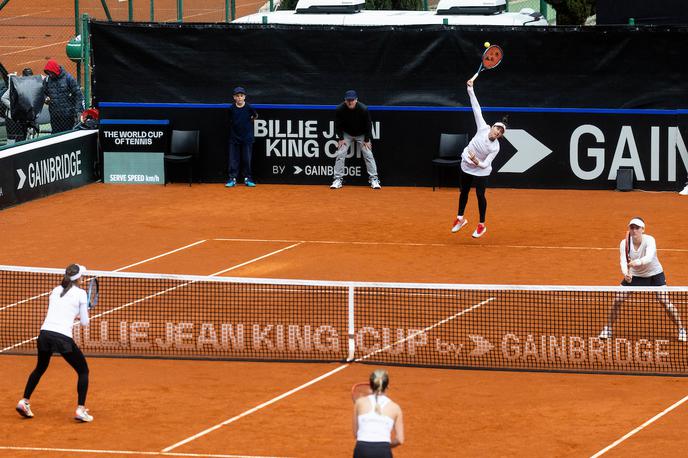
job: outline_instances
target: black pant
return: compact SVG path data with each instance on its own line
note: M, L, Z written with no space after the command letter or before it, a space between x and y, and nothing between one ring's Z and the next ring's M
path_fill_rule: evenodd
M72 338L56 332L42 330L39 335L38 340L38 349L37 364L35 368L28 378L24 393L24 398L29 399L49 365L53 353L60 353L62 356L78 374L77 390L78 394L78 405L85 405L86 397L88 389L89 377L89 369L85 357Z
M460 177L460 190L458 215L464 215L465 210L470 192L471 186L475 187L477 198L481 223L485 222L487 206L487 201L485 196L485 192L487 184L487 176L477 176L469 174L461 170Z
M391 446L389 442L367 442L357 441L354 451L353 458L392 458Z

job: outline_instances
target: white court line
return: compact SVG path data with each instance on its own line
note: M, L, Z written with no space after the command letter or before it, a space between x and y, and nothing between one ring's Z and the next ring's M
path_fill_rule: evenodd
M680 400L669 407L663 411L656 415L625 435L608 446L591 456L591 458L596 458L604 454L610 450L626 440L665 415L670 412L684 403L688 400L688 396L686 396Z
M13 20L19 18L27 17L35 15L42 15L42 13L47 13L53 10L44 10L42 11L41 11L19 15L15 16L7 17L0 19L0 22L5 21Z
M150 261L181 251L185 249L190 248L203 243L208 240L201 240L196 242L195 242L185 246L175 249L159 255L137 262L114 270L114 272L118 272Z
M134 263L114 270L114 272L118 272L147 262L169 255L194 246L198 245L207 241L208 240L201 240L180 248L172 250L162 254ZM11 308L16 306L45 296L50 294L50 292L46 292L39 295L17 302L8 305L1 308L0 307L0 311ZM5 349L0 352L5 351L7 349Z
M99 454L139 455L154 456L183 457L218 458L286 458L284 457L278 457L243 455L215 454L189 453L173 453L142 451L116 450L88 449L78 449L56 448L7 446L0 446L0 450L31 451L54 452L84 453Z
M519 245L474 244L458 245L455 243L426 243L404 242L383 242L361 241L338 241L316 240L299 240L277 239L253 239L231 238L216 238L212 241L247 242L271 242L292 243L297 242L319 244L339 244L362 245L380 245L403 246L454 247L458 246L465 247L492 248L540 249L555 250L582 250L587 251L591 250L600 251L618 251L618 247L611 247L559 246ZM671 252L688 252L688 249L659 248L658 251Z
M247 265L274 255L290 249L302 244L302 242L298 242L281 249L272 252L250 260L240 264L231 267L217 272L210 275L211 276L218 276L222 274L239 268Z
M282 399L287 397L330 376L335 374L348 367L349 367L349 364L344 364L331 371L324 374L316 378L282 394L266 402L252 408L242 413L223 422L209 428L195 435L185 439L162 450L162 452L167 452L201 437L220 428L236 421L261 409L277 402Z
M7 53L1 54L0 55L1 56L7 56L11 55L44 48L49 47L61 45L68 43L70 41L61 41L59 42L54 42L50 44L39 46L29 48L22 50Z
M201 437L222 427L232 423L240 419L279 401L287 397L335 374L349 367L349 363L340 366L307 382L272 399L248 410L238 415L187 438L162 450L162 452L167 452ZM492 297L474 305L423 329L396 341L376 351L355 360L357 362L367 359L371 356L387 349L405 342L415 337L420 334L433 329L438 326L463 315L495 299L496 298Z
M95 319L115 312L130 306L167 293L174 290L188 286L196 281L189 282L174 286L158 292L122 305L94 315L89 318ZM277 254L300 245L300 243L295 243L291 245L274 251L250 260L222 270L208 276L218 276L224 273L247 265ZM118 269L118 271L155 259L162 257L199 244L207 240L202 240L168 252ZM2 349L0 349L0 354L31 342L38 339L38 335L31 338ZM44 293L44 295L50 293ZM79 322L77 320L75 324Z

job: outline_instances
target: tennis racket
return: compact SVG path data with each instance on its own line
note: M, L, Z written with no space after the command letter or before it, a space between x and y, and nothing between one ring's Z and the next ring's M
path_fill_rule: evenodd
M91 309L97 305L99 296L99 284L98 279L94 277L89 282L88 292L87 294L88 308Z
M491 45L484 51L478 71L475 74L471 79L472 82L478 77L481 72L487 69L492 69L496 67L501 63L503 56L503 51L501 47L497 45Z
M630 252L632 240L631 239L631 235L630 231L627 231L626 238L626 242L625 251L627 263L630 263L631 259L630 258Z
M354 403L358 399L365 396L371 395L372 391L368 382L358 383L353 385L351 391L352 400Z

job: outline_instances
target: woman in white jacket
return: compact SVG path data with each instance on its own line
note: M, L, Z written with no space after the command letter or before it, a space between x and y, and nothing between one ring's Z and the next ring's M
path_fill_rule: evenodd
M41 327L37 342L37 364L27 381L23 397L18 403L16 407L17 412L23 417L30 418L34 416L30 406L29 399L49 365L53 353L59 353L73 368L78 374L77 390L78 396L78 404L75 414L75 419L84 422L92 422L93 418L85 407L89 381L89 369L84 355L72 338L72 330L75 318L79 315L81 326L89 326L88 302L86 292L79 287L82 275L87 271L83 266L72 264L67 267L61 284L53 289L49 297L49 303L47 315Z
M475 186L478 203L480 218L479 223L472 235L475 238L481 237L487 230L485 223L487 204L485 193L488 178L492 170L491 163L499 152L500 147L498 139L503 136L506 129L506 122L496 122L491 126L486 123L482 116L481 108L475 95L473 87L474 82L472 78L467 83L467 90L469 95L477 129L476 133L462 153L460 180L460 190L458 214L453 224L452 232L457 232L468 222L464 214L471 186Z

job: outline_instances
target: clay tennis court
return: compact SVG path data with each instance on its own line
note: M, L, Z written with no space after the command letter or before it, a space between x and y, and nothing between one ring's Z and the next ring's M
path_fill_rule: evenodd
M3 210L0 228L6 242L0 258L2 264L61 268L72 262L84 263L89 269L247 277L367 281L534 284L615 285L619 281L617 248L630 215L642 215L658 241L659 255L671 286L688 285L685 260L688 247L681 232L684 201L674 193L489 189L488 235L480 239L449 232L457 198L454 189L386 188L377 193L366 187L346 187L335 192L326 187L265 185L228 190L220 185L127 186L96 184ZM77 424L71 420L75 394L75 374L61 359L55 358L31 400L36 417L24 422L13 409L35 360L31 357L2 355L0 456L310 456L350 456L352 449L350 387L366 378L375 365L333 363L277 363L106 358L90 358L91 384L87 403L96 420L91 424ZM669 456L686 446L686 379L674 377L597 375L388 367L391 378L390 396L405 409L407 443L395 451L395 456L592 456L610 446L605 456ZM472 224L478 215L473 201L467 215ZM632 431L659 415L641 430Z

